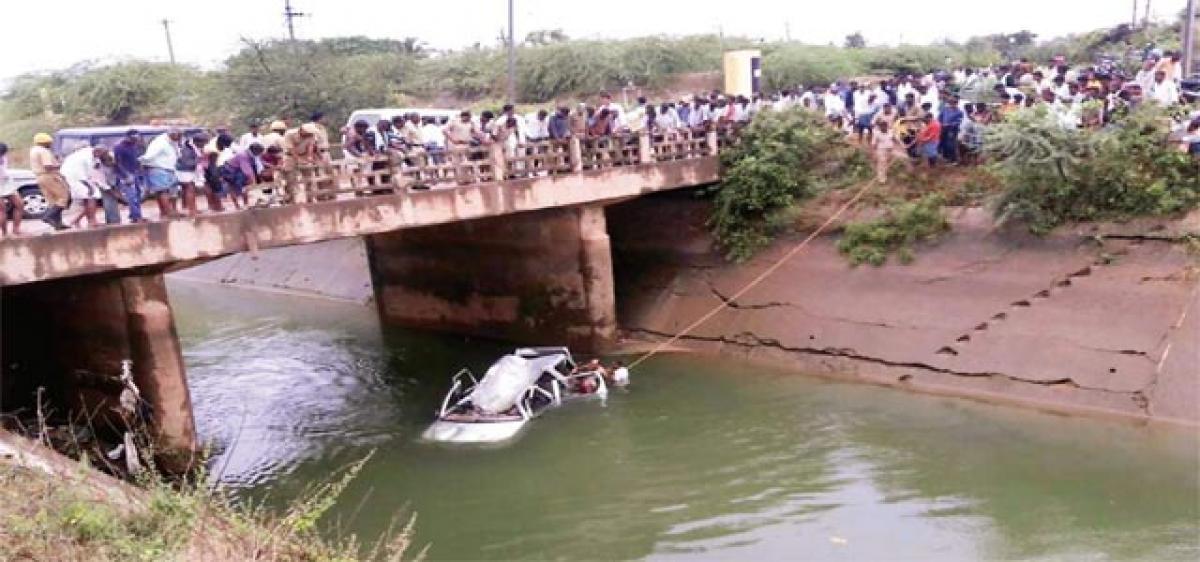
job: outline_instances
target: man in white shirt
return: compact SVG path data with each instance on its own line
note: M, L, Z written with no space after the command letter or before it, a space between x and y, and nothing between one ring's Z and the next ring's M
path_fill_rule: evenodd
M841 96L837 94L833 88L829 88L822 96L822 100L825 110L825 115L829 121L839 128L844 127L845 106Z
M256 120L249 123L249 131L241 136L237 144L237 151L246 150L252 145L256 143L266 147L268 144L260 133L260 125Z
M1161 70L1155 71L1155 81L1152 85L1147 94L1150 99L1163 106L1169 106L1179 102L1180 96L1180 92L1174 81L1167 79L1166 71Z
M420 133L421 143L429 154L433 163L440 164L444 162L444 155L446 143L446 138L442 128L437 123L435 117L425 117L424 122L420 129Z
M183 136L179 129L172 129L152 140L145 152L139 159L145 169L145 178L147 194L156 199L160 212L160 220L177 217L174 207L174 199L178 193L179 185L176 174L176 165L179 155L179 143Z
M72 199L71 210L79 213L68 223L76 228L85 217L90 228L97 225L95 215L98 202L102 196L101 188L108 188L103 179L103 174L99 169L101 159L108 159L108 150L103 147L83 146L70 154L62 161L60 172L67 182Z

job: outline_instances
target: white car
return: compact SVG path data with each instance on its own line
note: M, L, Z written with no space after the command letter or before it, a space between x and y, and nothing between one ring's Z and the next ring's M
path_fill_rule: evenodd
M37 185L36 178L32 171L24 169L10 169L8 171L11 181L17 185L17 192L20 196L23 204L24 217L32 219L39 219L43 217L49 206L46 198Z
M595 371L580 372L566 347L544 347L540 348L520 348L496 361L480 381L468 370L459 371L452 379L452 386L443 401L436 420L422 435L425 440L449 443L498 443L513 439L533 418L573 397L605 398L608 391L603 376Z

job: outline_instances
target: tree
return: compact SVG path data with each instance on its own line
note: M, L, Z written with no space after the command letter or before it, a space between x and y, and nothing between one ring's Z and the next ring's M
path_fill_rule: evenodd
M861 49L866 47L866 42L861 32L855 32L846 36L844 46L848 49Z

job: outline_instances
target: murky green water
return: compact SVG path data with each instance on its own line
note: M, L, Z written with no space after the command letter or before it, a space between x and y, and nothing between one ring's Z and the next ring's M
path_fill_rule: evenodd
M465 365L480 371L502 348L493 343L391 331L382 336L371 309L176 283L172 288L201 433L222 448L212 467L240 495L281 503L340 467L377 451L332 513L330 524L371 541L394 520L418 512L418 542L430 544L431 559L604 559L851 560L1032 558L1182 560L1200 559L1200 445L1195 431L1136 427L831 382L707 359L664 356L635 371L633 386L601 403L576 403L538 419L517 442L502 448L445 448L416 441L445 389L448 374Z

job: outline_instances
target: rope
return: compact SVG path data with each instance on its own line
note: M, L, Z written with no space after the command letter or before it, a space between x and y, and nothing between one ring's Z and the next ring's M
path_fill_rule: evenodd
M666 341L660 344L631 363L628 368L632 369L653 356L663 351L726 308L730 307L736 301L775 272L784 264L796 255L821 234L837 219L860 200L870 189L874 185L874 181L868 181L852 198L843 205L819 227L772 265L731 296L724 300L706 314Z

